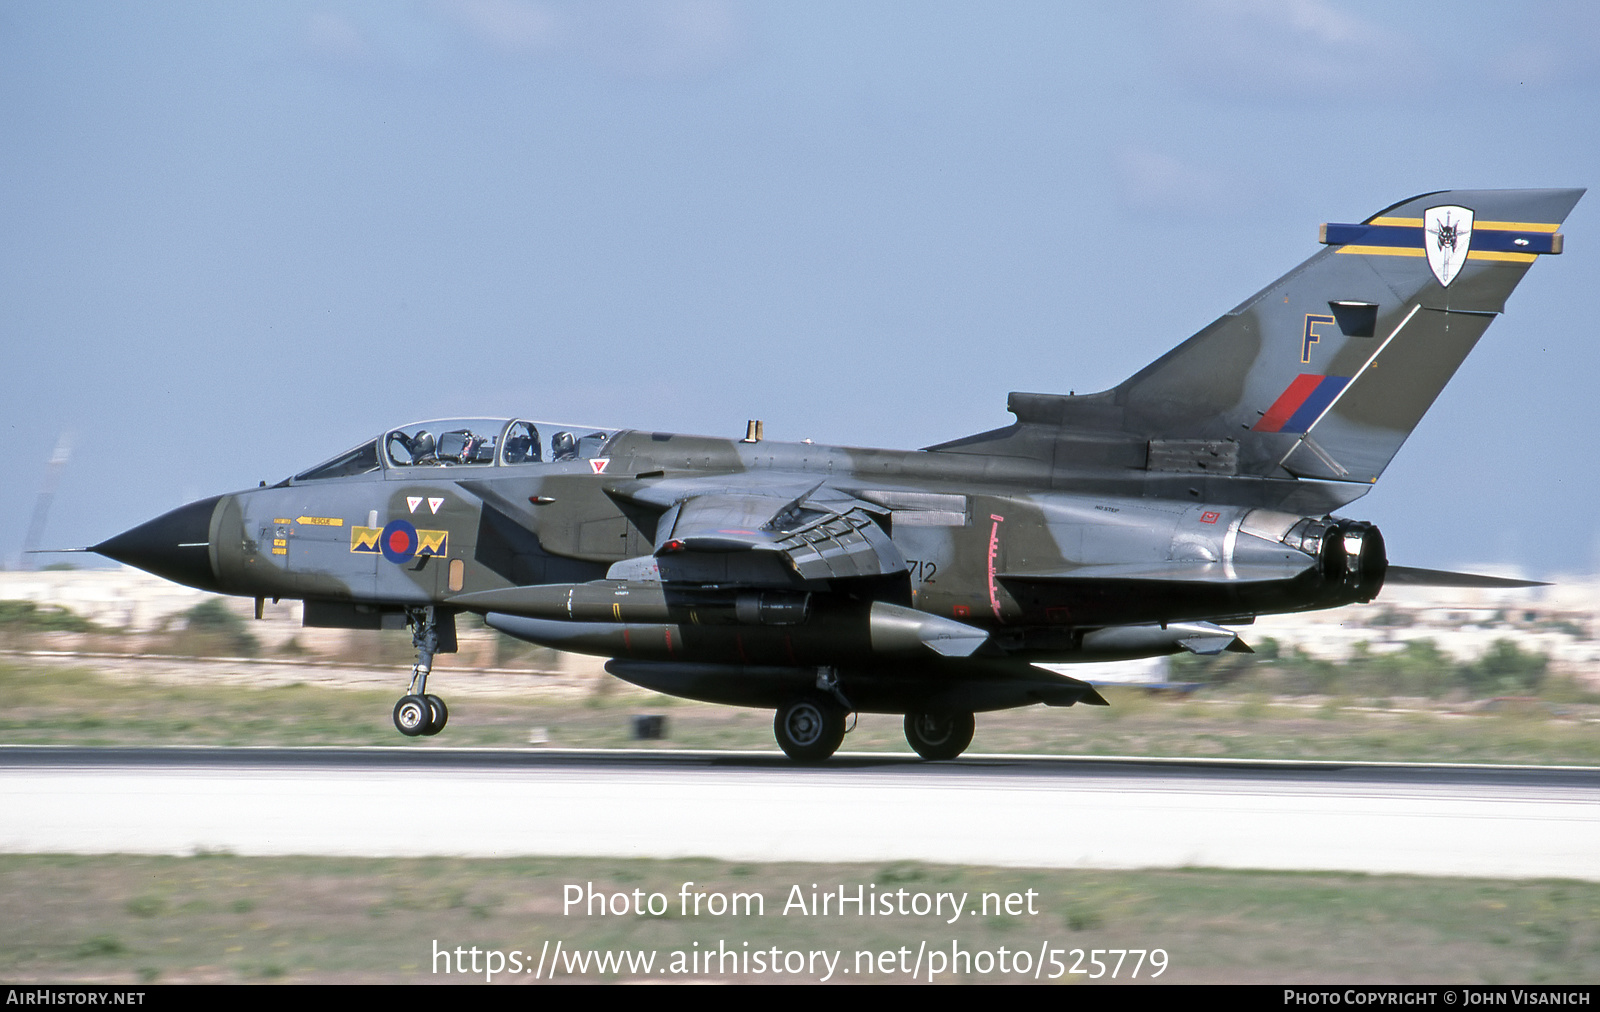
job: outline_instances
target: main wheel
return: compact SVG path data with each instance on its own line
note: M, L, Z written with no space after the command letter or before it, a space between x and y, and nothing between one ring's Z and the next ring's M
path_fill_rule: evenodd
M423 697L428 704L430 711L430 717L427 729L421 733L430 736L438 734L447 724L449 714L445 702L436 695L429 694Z
M976 728L973 713L936 714L913 713L906 715L904 725L906 738L915 751L923 758L931 760L945 760L957 758L971 743Z
M828 700L808 697L789 702L777 710L774 723L775 737L782 750L792 759L798 762L820 762L832 755L843 741L845 730L845 714L840 707Z
M432 710L426 699L419 695L406 695L396 703L393 713L393 720L396 727L402 734L411 737L426 734L432 722Z

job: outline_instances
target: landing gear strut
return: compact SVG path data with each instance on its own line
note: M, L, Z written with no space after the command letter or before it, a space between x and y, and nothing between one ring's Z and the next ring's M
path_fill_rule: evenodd
M398 731L409 737L435 735L444 728L448 720L448 709L440 697L426 693L426 685L435 653L440 652L440 631L434 607L407 608L407 620L412 630L413 641L417 654L407 694L398 701L393 712L393 721Z

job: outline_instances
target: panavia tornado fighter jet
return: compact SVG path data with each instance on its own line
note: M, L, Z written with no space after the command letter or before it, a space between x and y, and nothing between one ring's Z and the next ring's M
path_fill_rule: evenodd
M1249 649L1230 628L1260 616L1371 601L1386 583L1526 587L1513 581L1390 566L1377 527L1338 515L1377 479L1537 258L1562 252L1560 226L1583 190L1438 191L1405 200L1359 223L1323 224L1319 252L1115 388L1095 394L1011 393L1012 425L913 451L770 442L755 421L741 440L511 419L457 419L401 425L277 484L197 501L105 541L90 550L194 587L239 596L304 599L307 626L411 629L418 658L393 720L403 735L434 735L446 725L446 704L427 690L433 655L455 649L455 617L469 611L522 641L608 657L612 675L661 692L724 704L775 709L776 741L796 761L823 761L839 747L853 712L904 713L907 740L926 759L953 759L971 743L975 712L1031 705L1106 704L1093 686L1040 665Z

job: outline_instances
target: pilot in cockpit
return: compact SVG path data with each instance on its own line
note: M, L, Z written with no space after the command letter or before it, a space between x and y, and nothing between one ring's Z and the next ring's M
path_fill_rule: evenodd
M404 431L396 430L390 433L388 439L388 448L391 459L401 465L412 464L437 463L435 437L425 429L419 429L415 435L408 436ZM397 446L402 453L396 453Z
M578 455L577 439L572 432L564 430L556 433L552 438L552 460L557 462L577 459Z

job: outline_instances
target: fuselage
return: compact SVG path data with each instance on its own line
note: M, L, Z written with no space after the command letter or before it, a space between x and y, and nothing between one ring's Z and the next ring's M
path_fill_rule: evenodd
M517 635L606 656L737 664L815 665L886 656L873 648L875 601L987 631L986 654L1031 660L1091 660L1172 652L1179 640L1158 630L1169 623L1226 620L1368 600L1381 584L1381 542L1358 573L1342 543L1354 528L1292 512L1308 483L1132 470L971 453L866 449L601 429L568 459L507 453L517 431L537 431L536 424L499 420L479 451L413 461L383 437L282 482L194 503L98 547L100 551L204 589L245 596L306 599L308 622L379 626L383 614L425 605L470 607ZM768 553L671 554L671 514L630 499L631 484L718 485L722 480L748 494L825 483L868 504L905 563L897 573L808 580ZM528 602L509 618L483 602L486 591L589 585L590 612L578 616ZM1153 626L1151 636L1093 636L1108 627Z

